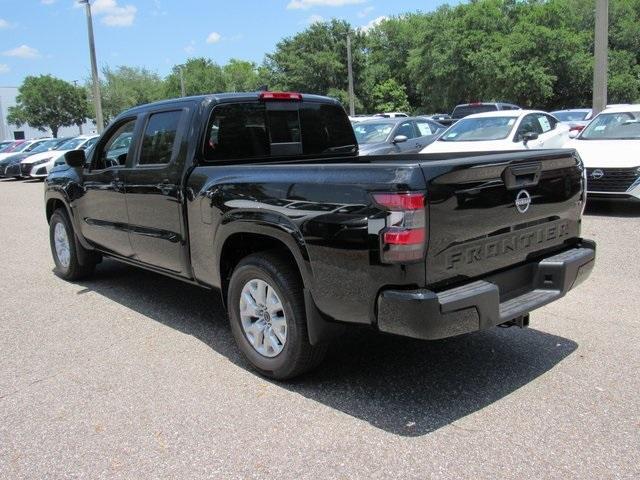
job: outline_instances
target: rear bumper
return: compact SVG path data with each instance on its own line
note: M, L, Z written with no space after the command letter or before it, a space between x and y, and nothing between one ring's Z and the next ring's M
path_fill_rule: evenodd
M583 240L579 246L534 262L512 268L471 283L437 293L426 289L412 290L384 290L379 294L377 320L379 331L421 339L435 340L484 329L510 321L560 298L588 277L594 265L596 247L594 242Z

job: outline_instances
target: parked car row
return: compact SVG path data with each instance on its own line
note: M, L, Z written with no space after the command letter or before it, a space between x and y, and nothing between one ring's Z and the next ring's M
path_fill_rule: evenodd
M44 179L52 169L56 162L63 158L67 151L82 149L87 149L97 141L98 135L81 135L76 137L60 138L53 139L49 138L22 142L19 147L8 152L0 151L0 178L37 178Z

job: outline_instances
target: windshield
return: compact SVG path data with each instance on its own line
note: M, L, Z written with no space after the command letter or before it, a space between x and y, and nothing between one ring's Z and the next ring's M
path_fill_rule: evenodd
M589 113L589 111L557 111L552 113L559 121L563 122L584 121Z
M493 111L499 110L495 104L471 104L469 105L460 105L455 107L452 113L452 117L456 119L463 118L472 114L488 112Z
M54 149L63 142L57 139L53 139L55 140L51 140L44 142L40 143L36 148L30 152L34 154L46 152L50 150Z
M583 131L579 138L585 140L640 140L640 112L617 112L613 113L602 113L595 118Z
M507 137L510 133L517 120L515 117L482 117L480 118L465 118L460 120L445 132L439 141L459 142L464 141L487 141L503 139Z
M58 149L61 150L74 150L79 148L83 143L87 141L87 139L85 138L76 138L69 140L61 145L60 145Z
M361 123L354 126L354 130L358 144L368 144L384 142L395 125L395 122L377 122L375 123Z

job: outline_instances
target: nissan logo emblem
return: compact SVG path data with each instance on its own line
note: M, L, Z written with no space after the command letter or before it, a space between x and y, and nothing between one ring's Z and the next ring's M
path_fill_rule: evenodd
M520 213L524 213L528 210L531 203L531 197L527 190L521 190L517 195L515 200L515 204L517 209Z
M595 180L598 180L604 177L604 171L600 169L594 169L591 174L591 178Z

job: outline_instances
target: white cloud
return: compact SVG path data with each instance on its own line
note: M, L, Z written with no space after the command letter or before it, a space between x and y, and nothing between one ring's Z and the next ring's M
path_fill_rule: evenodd
M40 57L40 52L36 49L24 44L20 46L10 50L4 51L2 55L13 57L28 59L36 58Z
M102 23L108 26L119 27L125 27L133 25L138 8L133 5L120 5L117 0L95 0L91 5L92 13L96 16L100 16ZM83 5L75 2L74 7L83 7Z
M212 32L207 36L206 43L211 44L212 44L216 43L220 41L222 37L221 36L218 32Z
M195 48L196 42L193 40L191 40L189 44L184 47L184 51L188 54L192 54L195 52Z
M11 27L11 25L7 20L0 18L0 29L3 29Z
M304 23L309 24L319 23L324 22L324 17L320 15L314 14L307 18Z
M375 9L375 7L373 6L367 6L357 14L359 18L364 18L370 15Z
M389 18L386 16L380 16L372 20L367 24L363 26L360 27L359 30L365 33L369 32L372 29L379 25L383 22Z
M287 9L309 9L315 7L339 7L347 5L361 4L366 2L368 0L291 0L289 4L287 5Z
M10 67L6 64L0 64L0 74L8 73L10 71Z

